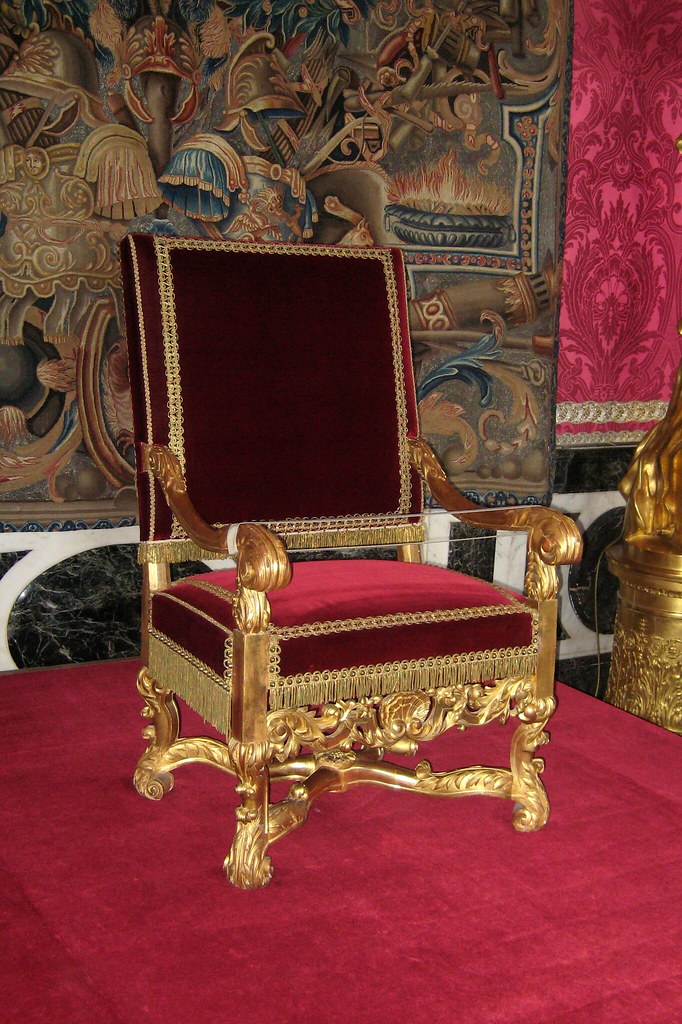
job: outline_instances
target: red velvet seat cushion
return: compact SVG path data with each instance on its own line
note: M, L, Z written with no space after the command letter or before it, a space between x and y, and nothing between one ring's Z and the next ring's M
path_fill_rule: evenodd
M293 685L316 673L335 673L356 666L383 665L465 656L466 663L475 662L478 653L499 652L499 658L534 655L535 616L512 594L480 580L433 566L377 560L340 560L296 563L289 587L270 593L272 645L279 663L278 679L271 678L271 685ZM185 579L152 597L152 631L223 676L226 644L234 624L230 599L235 587L235 571L221 571Z

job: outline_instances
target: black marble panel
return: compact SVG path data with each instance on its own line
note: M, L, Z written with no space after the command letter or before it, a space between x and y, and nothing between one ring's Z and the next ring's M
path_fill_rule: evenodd
M6 572L16 564L27 552L25 551L20 551L18 552L6 552L0 553L0 580L4 576Z
M591 448L561 449L557 450L554 484L554 493L577 493L616 490L630 463L635 449L629 445L611 445Z
M488 581L492 581L494 573L494 567L496 536L489 531L472 527L463 522L452 522L450 532L450 544L448 556L448 568L469 575Z
M292 550L288 552L290 563L312 560L361 559L397 560L397 551L395 547L361 547L357 548L329 549L296 551Z
M139 654L141 589L142 573L137 561L136 545L112 545L79 553L46 570L26 587L11 611L8 626L8 645L17 667L26 668L134 657ZM202 563L184 563L173 568L173 579L209 569Z
M580 620L592 631L602 633L613 633L618 589L618 582L608 569L605 551L608 546L618 540L621 534L624 514L624 507L615 507L602 514L588 526L583 535L584 547L582 561L570 567L568 578L568 592L571 603Z
M191 561L171 565L171 581L175 581L189 576L202 574L211 571L207 565L200 561Z
M583 692L602 699L607 685L611 659L611 653L604 653L599 656L595 653L587 656L561 660L557 662L555 676L557 680Z

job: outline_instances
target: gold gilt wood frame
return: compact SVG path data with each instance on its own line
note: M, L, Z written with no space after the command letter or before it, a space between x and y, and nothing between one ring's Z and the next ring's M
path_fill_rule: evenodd
M142 795L159 800L173 787L173 769L193 761L213 765L236 776L240 799L235 836L224 866L230 882L245 889L263 886L272 874L269 846L305 821L312 801L323 792L342 791L355 784L365 783L448 797L486 794L514 801L513 825L519 831L539 830L547 820L550 805L541 778L544 762L535 753L548 739L545 729L554 708L554 665L557 617L557 565L578 560L582 546L575 523L553 510L537 506L481 511L452 487L431 449L422 439L408 441L409 459L441 506L456 514L465 512L472 524L528 533L525 607L533 616L533 640L527 648L486 650L456 659L425 659L417 666L399 663L371 667L369 686L355 667L339 675L347 688L341 692L331 672L314 692L306 689L307 680L295 680L280 703L271 695L284 693L278 677L276 649L293 631L271 627L267 592L287 586L292 571L283 541L262 524L242 524L237 530L237 586L231 597L235 628L225 631L224 672L222 678L152 629L145 634L138 685L150 723L144 732L148 745L137 766L134 785ZM452 728L463 729L516 718L508 768L476 765L436 773L425 759L413 769L385 761L385 754L416 754L419 744ZM147 464L188 535L202 548L207 537L213 549L227 553L227 531L202 522L190 503L177 457L167 449L148 449ZM211 721L219 723L227 739L181 736L175 691L186 692L193 707ZM145 564L146 623L152 591L168 587L169 567L153 562ZM357 622L343 620L300 627L311 632L357 628ZM289 794L277 803L270 800L270 780L289 782ZM399 547L402 560L419 561L415 544ZM172 690L159 680L172 680Z
M398 291L390 250L318 245L239 242L166 236L154 238L154 250L157 264L168 406L169 439L168 448L176 458L183 478L185 474L185 451L183 421L182 379L172 260L172 252L179 250L215 250L233 252L246 252L378 261L382 265L391 335L397 429L396 446L400 484L399 504L392 514L367 514L300 520L290 519L266 524L273 532L286 537L290 548L314 547L320 545L339 547L360 544L403 544L419 542L424 539L424 527L419 519L411 515L413 479L410 470L406 408L406 389L403 366L401 324ZM190 537L174 515L170 540L144 540L140 546L140 561L159 562L211 557L214 552L200 547ZM147 349L139 269L134 239L130 238L130 246L139 325L148 437L148 445L153 445ZM150 536L155 534L155 497L153 481L150 475L149 507L150 511ZM225 524L215 523L217 529Z
M535 751L548 740L545 728L553 710L558 580L556 566L578 560L582 545L574 522L541 505L481 510L452 487L431 448L420 438L408 438L397 291L388 254L323 246L280 246L155 238L162 303L165 359L169 383L170 445L160 445L153 439L143 304L134 241L130 244L149 432L141 448L141 471L149 477L152 498L156 480L176 523L170 540L143 544L141 558L144 564L143 665L137 684L145 703L147 747L136 768L135 784L140 794L158 800L173 787L173 770L186 763L202 762L236 775L239 801L235 836L224 868L236 886L252 888L265 884L271 876L270 845L305 821L312 801L322 793L365 783L441 796L493 795L514 801L513 825L522 832L538 829L546 822L550 806L540 777L544 764ZM276 251L384 261L391 322L398 416L402 487L399 508L387 516L277 523L209 524L198 514L188 492L184 469L181 378L174 324L171 251L178 247ZM410 613L279 627L270 621L269 593L288 586L292 573L286 547L352 545L374 538L398 544L399 559L418 562L422 526L409 517L411 476L415 472L443 509L465 517L469 525L527 533L525 602L511 606L501 602L484 608ZM487 649L466 653L283 676L280 671L280 653L295 638L460 619L512 614L520 610L531 616L533 636L525 646ZM202 554L237 557L235 593L224 592L208 581L188 581L216 593L229 605L220 621L192 607L223 639L223 671L218 673L153 626L151 615L152 594L169 590L171 561ZM451 728L464 729L510 718L518 722L511 742L509 768L476 765L435 773L427 760L412 769L385 760L386 755L416 754L419 744ZM225 739L181 737L176 692L225 735ZM289 783L288 796L274 803L270 798L271 779ZM183 600L171 590L162 599Z

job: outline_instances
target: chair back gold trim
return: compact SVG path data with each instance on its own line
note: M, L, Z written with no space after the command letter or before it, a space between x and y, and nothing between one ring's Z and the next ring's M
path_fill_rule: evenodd
M388 517L406 515L414 511L412 500L414 488L418 488L423 505L423 485L411 471L407 440L408 424L400 310L398 291L390 249L355 248L321 245L244 242L163 236L155 238L153 243L157 267L168 407L168 446L177 458L184 476L186 467L181 366L172 260L173 250L209 250L287 254L299 257L307 255L379 261L383 267L392 342L397 427L397 449L400 486L398 508L386 513ZM369 512L363 516L340 517L336 520L305 525L272 524L273 532L290 537L288 547L339 547L360 544L399 544L419 542L424 539L424 530L414 525L406 530L403 526L387 528L378 524L369 529L361 520L376 519L376 514ZM137 302L140 317L141 349L148 434L151 442L151 400L139 270L134 238L129 237ZM200 556L197 547L189 542L181 525L173 515L170 540L189 544L178 557L171 548L167 557L151 551L141 554L140 562L172 561L200 557L215 557L215 552ZM150 536L154 536L156 521L154 484L150 479L149 507L150 515ZM142 541L146 544L155 544L159 541Z

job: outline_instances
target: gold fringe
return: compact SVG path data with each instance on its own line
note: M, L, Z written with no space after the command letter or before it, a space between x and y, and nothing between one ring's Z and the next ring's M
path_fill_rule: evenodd
M280 534L289 549L320 548L339 548L366 545L385 545L389 546L422 542L425 538L425 530L422 523L388 527L352 528L329 530L314 530L288 533L285 529Z
M231 702L229 682L158 631L150 629L148 665L150 674L180 697L207 722L213 726L225 736L229 735Z
M311 673L306 676L285 678L278 682L272 678L269 688L269 710L276 710L387 695L398 692L465 684L535 674L537 666L537 646L533 644L524 648L513 648L375 665L368 665L339 670ZM225 735L229 735L231 701L229 680L220 676L157 630L150 630L148 667L151 674L179 696L205 720ZM226 645L226 673L230 669L229 649Z
M425 529L422 523L388 527L353 528L328 530L321 529L290 533L282 528L275 531L284 541L288 549L323 548L340 548L366 545L389 546L422 542L425 538ZM171 539L139 542L138 561L142 564L148 564L224 558L228 555L204 549L188 538Z
M339 700L359 699L370 696L382 696L398 692L465 684L524 675L534 675L537 667L537 648L533 645L527 648L515 648L377 665L370 665L340 670L312 673L307 677L291 678L269 688L269 710L330 703Z
M140 542L138 550L138 562L142 564L150 564L171 563L185 561L228 558L227 553L222 554L218 552L204 549L191 540L185 539L175 539Z

